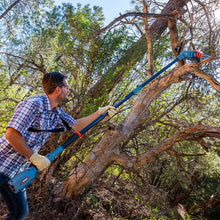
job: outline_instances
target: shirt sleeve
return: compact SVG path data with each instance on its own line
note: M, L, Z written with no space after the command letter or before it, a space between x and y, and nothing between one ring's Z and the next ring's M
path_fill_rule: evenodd
M16 108L7 126L7 128L9 127L13 128L19 132L23 136L27 129L27 127L28 129L35 118L37 114L38 110L36 103L32 100L28 100L28 99L19 103Z
M59 116L62 117L63 120L67 122L70 127L74 126L72 125L75 124L75 120L69 115L66 113L65 113L63 109L59 109Z

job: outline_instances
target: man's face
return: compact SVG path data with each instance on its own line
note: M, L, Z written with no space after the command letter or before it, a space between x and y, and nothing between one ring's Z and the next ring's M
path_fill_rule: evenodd
M61 91L58 96L57 99L60 105L61 104L66 103L68 101L67 96L67 95L69 92L69 88L66 80L64 78L63 85L64 86L60 86L61 90Z

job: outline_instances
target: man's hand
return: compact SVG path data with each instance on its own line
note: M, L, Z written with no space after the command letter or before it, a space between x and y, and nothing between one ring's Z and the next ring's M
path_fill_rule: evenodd
M99 115L100 115L107 111L108 109L108 117L110 118L114 116L117 112L115 107L111 106L106 106L104 107L99 107L98 109Z
M35 166L36 166L38 170L42 171L47 168L48 168L51 162L50 161L47 157L41 155L36 152L35 152L31 155L30 160Z

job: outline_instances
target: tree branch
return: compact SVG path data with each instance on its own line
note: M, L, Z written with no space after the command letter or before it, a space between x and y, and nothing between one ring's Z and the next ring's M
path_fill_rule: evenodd
M152 43L149 31L149 27L148 20L147 18L143 18L145 29L145 37L147 41L148 51L148 56L147 60L148 58L149 69L147 71L149 77L151 77L153 74L153 54ZM142 0L142 3L144 7L143 12L146 13L148 12L148 7L145 1L146 0Z
M127 50L125 52L121 59L119 59L117 63L107 71L99 81L88 91L87 96L90 100L91 104L98 97L99 97L104 93L109 93L116 84L123 78L124 74L132 68L145 54L147 50L146 39L143 35L137 42L133 43L133 45ZM161 19L157 18L153 23L149 29L149 32L150 38L155 38L153 39L158 40L161 35L166 29L168 24L167 19ZM161 14L169 14L173 12L175 10L179 10L186 5L186 3L190 0L178 0L180 1L173 0L169 0L169 1L166 5L161 12ZM113 73L117 73L115 77L111 82L107 82L105 77Z
M4 11L2 15L0 15L0 21L13 7L21 1L22 0L17 0L9 6L5 11L5 13Z
M27 67L32 69L37 70L43 73L46 73L46 71L44 67L43 60L43 58L41 54L39 54L40 58L41 59L39 59L41 63L40 65L36 64L33 60L29 61L29 60L19 56L4 52L0 52L0 54L3 54L8 56L11 57L19 59L25 62L25 63L21 64L24 66L22 67ZM24 64L27 63L34 65L36 67L34 67ZM14 60L13 61L14 63Z
M118 22L125 18L133 16L138 17L148 18L152 17L157 18L167 19L174 16L170 15L171 14L161 14L149 13L133 12L128 12L128 13L121 15L120 16L116 18L105 27L99 30L94 37L94 38L101 34L103 32L107 30L108 29L109 29Z
M152 162L157 156L163 152L168 150L176 143L185 140L191 140L192 135L194 134L198 137L200 136L201 138L205 136L209 137L211 133L213 138L213 136L220 139L220 128L216 127L202 126L204 125L197 124L199 125L193 125L183 129L175 134L164 140L159 143L149 150L142 154L134 157L132 157L123 152L117 151L118 155L115 155L114 159L118 162L119 162L127 169L132 170L136 170L137 168L142 166L148 162Z
M192 66L191 70L191 74L192 73L200 77L201 78L202 78L209 82L209 83L212 87L213 88L218 92L220 93L220 82L219 82L211 75L202 71L203 70L199 70L198 68Z

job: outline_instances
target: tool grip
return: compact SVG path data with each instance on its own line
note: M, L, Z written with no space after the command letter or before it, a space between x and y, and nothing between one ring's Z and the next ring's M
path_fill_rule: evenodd
M54 161L55 157L59 155L59 154L63 152L64 149L61 145L59 146L54 150L50 153L45 156L50 160L50 162Z
M29 168L23 171L12 178L8 181L8 183L13 192L17 193L18 192L26 187L31 183L35 176L37 171L37 169L34 165L34 167ZM64 151L62 146L58 146L55 150L45 156L52 162L55 158L57 156Z

